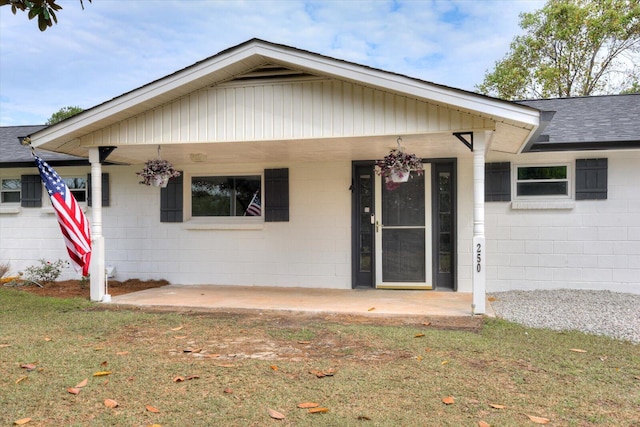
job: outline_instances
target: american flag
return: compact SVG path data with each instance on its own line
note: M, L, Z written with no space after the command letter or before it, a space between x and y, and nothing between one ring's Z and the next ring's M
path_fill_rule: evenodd
M54 169L34 153L33 155L37 164L41 178L49 195L65 241L70 258L75 269L85 277L89 275L89 268L91 253L91 242L89 224L83 212L72 193Z
M245 212L245 215L256 216L260 216L261 214L261 206L259 190L254 194L254 195L250 203Z

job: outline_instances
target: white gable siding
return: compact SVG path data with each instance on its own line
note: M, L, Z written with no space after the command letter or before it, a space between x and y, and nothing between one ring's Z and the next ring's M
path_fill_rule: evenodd
M638 185L640 181L640 154L636 151L623 152L532 154L497 159L492 157L491 161L511 161L513 165L527 163L546 164L565 161L575 168L575 159L608 157L608 200L577 200L573 209L550 210L513 210L508 202L486 203L487 247L488 258L487 287L489 291L502 291L516 289L548 289L565 288L588 289L606 289L614 291L640 293L640 193Z
M333 80L300 82L284 82L277 84L257 84L250 86L232 85L203 89L165 105L81 138L81 144L93 146L181 143L228 141L300 139L402 134L424 132L442 132L479 129L491 129L495 126L492 121L455 110L359 85Z

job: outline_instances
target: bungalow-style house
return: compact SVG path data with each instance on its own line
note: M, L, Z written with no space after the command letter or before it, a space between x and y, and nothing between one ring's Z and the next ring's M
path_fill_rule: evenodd
M66 258L56 222L36 180L37 172L27 147L19 144L18 137L29 137L36 152L72 156L50 161L60 175L72 181L90 220L92 233L91 298L99 302L104 296L105 266L114 267L118 278L164 278L175 284L200 284L332 288L383 288L473 292L473 313L485 313L485 292L519 289L586 288L640 293L640 95L626 95L509 102L260 40L255 38L49 127L2 128L0 227L0 258L19 270L41 258ZM408 182L388 188L373 164L398 147L423 159L424 174L413 172ZM168 160L182 173L160 188L138 184L146 160Z

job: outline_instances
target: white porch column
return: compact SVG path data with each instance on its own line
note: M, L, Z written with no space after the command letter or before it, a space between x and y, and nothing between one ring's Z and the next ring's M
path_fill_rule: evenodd
M473 269L472 280L473 291L472 300L472 306L473 314L486 314L486 258L484 205L485 181L485 155L489 145L492 135L492 131L474 132L473 147L473 178L474 186L473 228L472 265Z
M98 148L89 148L89 158L91 165L91 191L92 197L91 220L91 229L92 251L90 269L90 299L93 301L102 301L105 295L105 269L104 238L102 234L102 173L99 150Z

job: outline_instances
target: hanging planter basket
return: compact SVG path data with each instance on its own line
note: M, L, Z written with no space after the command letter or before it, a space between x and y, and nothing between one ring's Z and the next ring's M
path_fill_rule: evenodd
M144 185L164 188L166 187L170 178L176 177L180 176L180 172L176 170L170 162L158 158L158 159L147 161L143 170L137 173L142 179L139 183Z
M398 138L398 148L392 149L384 159L376 162L375 169L376 173L384 178L387 189L392 190L398 188L399 184L407 182L410 179L412 170L421 176L424 171L422 159L413 154L408 154L403 151L400 145L401 138Z
M154 187L156 187L165 188L167 185L170 178L170 175L154 175L150 180L150 185Z
M390 171L390 174L388 178L394 183L403 183L408 181L409 180L411 171L403 171L398 169L394 169Z

